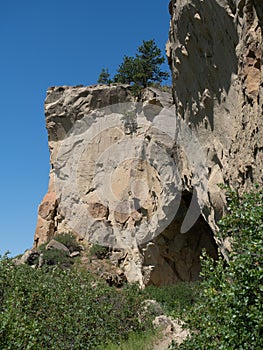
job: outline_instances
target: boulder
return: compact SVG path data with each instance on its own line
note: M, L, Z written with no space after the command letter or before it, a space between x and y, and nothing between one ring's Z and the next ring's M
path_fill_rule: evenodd
M38 259L40 254L37 250L33 249L29 249L24 252L24 253L20 258L16 259L15 258L15 263L18 265L22 264L35 265Z
M184 328L184 326L183 322L177 319L173 319L172 317L164 315L161 315L156 317L153 321L153 326L158 329L161 330L160 337L156 344L154 344L153 350L165 350L169 348L172 343L176 343L176 345L180 345L190 334L190 333L189 329Z
M69 256L70 254L70 252L68 248L63 244L59 242L54 239L52 239L46 246L46 250L51 250L53 249L63 251L67 253Z

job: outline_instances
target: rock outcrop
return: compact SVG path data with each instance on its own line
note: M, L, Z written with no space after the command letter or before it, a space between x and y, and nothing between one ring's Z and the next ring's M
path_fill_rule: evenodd
M199 202L205 202L203 214L212 229L216 232L216 223L222 215L224 206L223 192L218 190L217 184L222 183L232 186L242 191L250 188L253 183L262 183L263 175L263 80L262 57L262 23L263 5L261 1L251 0L243 0L239 1L223 0L200 1L196 0L179 0L170 2L169 8L171 17L169 40L167 44L167 54L172 73L173 83L173 95L178 118L183 120L194 130L201 145L207 160L208 182L207 191L209 199L199 198ZM197 175L186 165L182 171L183 188L188 189L193 188ZM218 238L218 243L224 252L222 244Z
M182 190L179 157L181 151L189 152L182 139L192 138L191 144L198 152L198 141L185 125L177 125L171 94L150 88L145 91L140 102L136 102L128 86L120 85L103 86L103 84L89 87L55 87L48 90L45 106L46 122L48 133L51 166L49 190L39 208L38 222L35 235L35 247L51 239L57 234L67 231L73 232L86 241L109 246L114 250L113 256L120 253L119 265L125 272L128 281L159 285L175 283L179 281L196 279L200 270L199 257L202 248L206 248L213 257L217 256L216 246L210 229L198 210L193 219L185 234L180 232L182 224L192 198L192 193ZM190 154L189 160L199 171L204 165L204 159L198 155L200 162ZM179 134L176 126L180 128Z
M204 247L212 257L217 258L218 246L224 255L224 245L217 232L217 223L223 213L226 204L223 191L218 187L219 183L230 185L242 191L250 188L253 183L262 183L263 149L263 81L262 58L262 22L263 6L260 1L246 0L237 1L225 0L171 0L170 5L171 22L167 53L173 80L173 100L169 94L153 88L145 90L140 102L135 100L128 85L96 85L89 87L53 87L48 90L45 104L46 124L48 132L51 168L49 189L39 208L38 222L35 234L35 248L63 231L72 231L83 240L110 246L118 266L124 271L128 281L158 285L175 283L179 281L197 279L200 271L199 255Z
M222 214L223 203L220 192L216 190L217 183L225 183L241 189L249 189L254 182L262 183L263 147L263 106L262 31L263 6L262 1L252 0L213 0L209 1L189 0L170 1L169 9L171 16L170 32L167 47L168 60L172 71L174 100L178 117L185 121L196 133L207 159L209 204L207 212L202 212L212 227ZM183 188L191 188L193 178L198 177L186 166L183 171Z

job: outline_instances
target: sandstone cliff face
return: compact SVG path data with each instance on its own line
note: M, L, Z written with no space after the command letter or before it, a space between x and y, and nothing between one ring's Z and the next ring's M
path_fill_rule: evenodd
M217 258L217 246L224 253L224 245L217 232L217 222L222 215L226 204L223 191L218 188L219 183L229 184L241 190L247 189L255 182L262 183L263 150L263 81L262 58L262 20L263 9L260 1L194 0L172 0L170 4L171 24L167 52L173 79L173 101L169 94L150 88L145 91L140 102L135 101L128 86L121 85L81 87L53 87L48 90L45 105L46 123L48 132L51 168L49 189L40 206L35 237L35 247L45 242L58 233L65 231L74 231L81 239L114 247L112 257L124 271L129 282L137 281L142 285L150 284L161 285L196 279L200 270L199 255L204 247L212 257Z
M167 44L167 53L173 79L174 99L177 115L187 123L197 134L207 159L208 181L208 210L204 214L211 227L215 227L214 223L220 218L224 204L224 200L216 189L218 183L226 183L242 190L250 187L253 182L262 183L263 147L263 81L262 58L262 29L263 7L262 1L250 0L233 1L221 0L202 1L194 0L171 1L169 7L171 18L169 40ZM192 180L196 175L186 165L183 171L185 175L183 179L185 188L192 188Z
M62 141L66 139L69 133L77 121L97 109L102 108L108 105L127 102L132 100L132 96L127 88L120 86L121 87L108 88L103 86L97 87L84 87L80 86L74 87L63 86L61 87L52 87L48 89L45 104L46 126L48 134L48 141L50 153L50 179L48 192L45 196L39 208L38 215L38 219L35 236L35 247L49 240L58 232L69 229L69 227L64 227L65 218L61 216L58 210L59 200L56 192L54 178L54 164L57 158L58 152Z
M263 177L263 80L262 57L262 23L263 5L261 1L251 0L233 1L221 0L215 1L180 0L170 1L169 8L171 16L169 39L167 46L167 54L172 73L173 83L173 94L176 107L176 114L190 126L195 132L206 156L208 176L207 190L208 198L199 197L199 204L203 203L203 215L215 233L215 238L224 255L226 248L218 236L216 223L223 213L225 202L222 190L218 192L217 183L223 183L233 186L241 191L250 188L253 183L262 183ZM186 164L182 170L184 187L189 189L194 188L193 180L198 176Z
M178 281L196 279L200 270L199 257L202 248L206 248L212 256L216 257L217 253L211 230L198 211L193 214L195 218L184 234L181 233L181 227L191 199L191 192L182 193L179 162L180 152L187 150L180 138L193 136L181 126L178 134L173 102L170 94L150 88L145 91L140 102L136 102L130 91L130 86L118 85L107 86L98 85L90 87L55 87L48 90L45 105L46 122L49 142L51 167L49 189L39 208L38 222L35 235L35 243L36 247L64 231L71 231L86 241L108 246L114 249L113 256L119 256L119 265L125 272L128 282L138 281L142 285L153 283L157 285L174 283ZM196 160L190 159L193 165Z

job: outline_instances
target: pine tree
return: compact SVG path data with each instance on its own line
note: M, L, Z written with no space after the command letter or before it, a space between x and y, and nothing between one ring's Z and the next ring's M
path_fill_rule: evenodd
M100 84L109 84L113 81L111 81L109 72L108 68L103 68L101 72L97 81Z
M137 75L136 73L135 78L136 82L143 86L144 88L148 86L152 83L157 82L161 83L161 82L169 77L168 73L161 70L160 66L165 62L165 58L162 55L161 50L157 46L154 40L150 40L148 41L143 41L143 44L138 48L138 52L136 55L137 60L139 65Z
M117 71L117 73L114 77L114 81L120 83L125 83L130 84L132 83L139 88L144 88L154 83L160 83L169 77L168 73L161 70L161 65L165 62L165 58L162 55L161 50L157 46L154 40L147 41L143 41L142 45L138 47L136 57L124 56L123 62L122 62Z
M122 63L120 64L118 70L117 68L117 73L114 77L114 81L118 83L127 84L132 84L130 83L134 82L134 77L136 73L137 63L135 58L128 56L125 55Z

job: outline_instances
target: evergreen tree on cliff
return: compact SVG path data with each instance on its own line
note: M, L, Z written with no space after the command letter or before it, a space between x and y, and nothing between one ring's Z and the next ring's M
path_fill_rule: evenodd
M144 88L151 85L153 83L160 83L165 80L169 77L168 73L161 70L161 65L165 62L165 58L162 55L161 50L157 46L154 40L147 41L143 41L142 45L138 47L137 51L136 58L125 56L123 61L119 67L117 73L114 77L114 81L120 83L125 83L130 84L132 83L140 88Z
M98 78L97 82L100 84L109 84L113 81L111 81L109 72L108 68L103 68Z
M130 83L134 82L134 77L135 77L138 64L136 59L133 57L127 56L125 55L123 59L123 61L119 66L117 73L114 77L114 81L118 83L128 84L132 84Z

